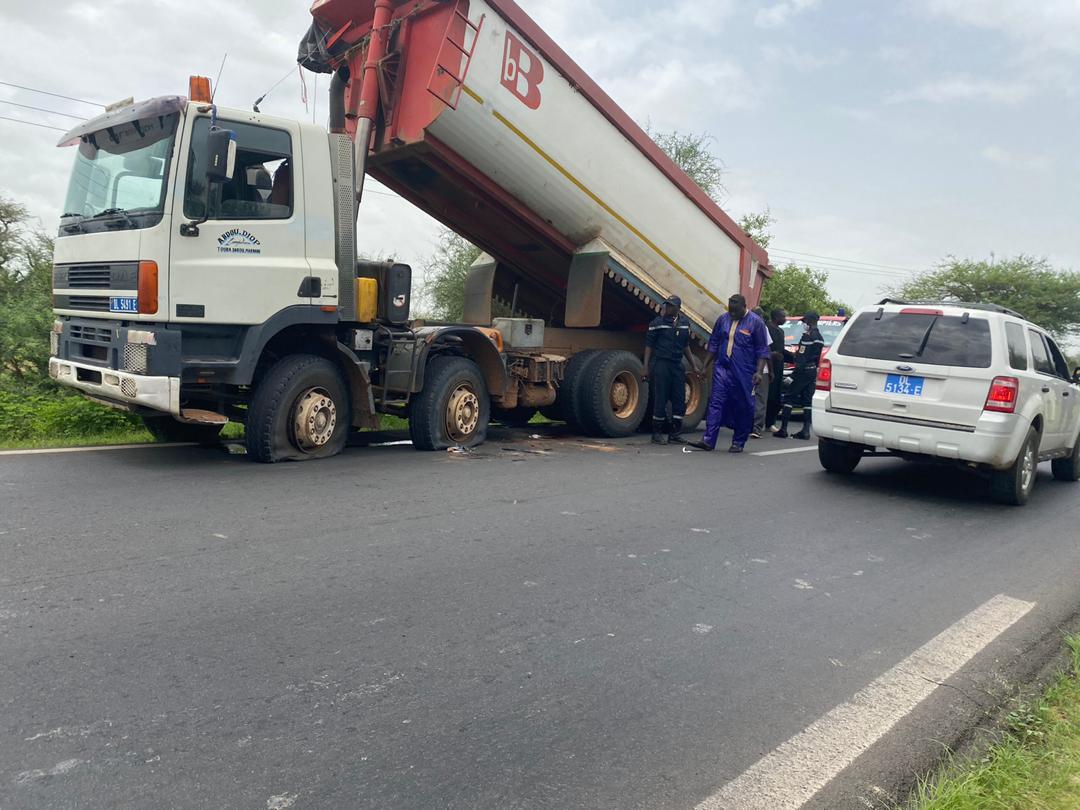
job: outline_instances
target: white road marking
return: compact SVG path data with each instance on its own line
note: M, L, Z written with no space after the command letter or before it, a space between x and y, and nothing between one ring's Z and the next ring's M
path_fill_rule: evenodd
M696 810L798 810L836 776L889 731L898 722L995 639L1036 606L1030 603L999 594L955 623L876 680L767 755L697 806Z
M802 446L798 447L752 453L751 455L762 457L813 451L818 450L817 445L813 445L811 446Z
M127 450L153 448L165 448L191 446L190 443L146 443L142 444L113 445L86 447L51 448L20 450L6 450L0 451L0 456L9 456L53 454L105 451Z

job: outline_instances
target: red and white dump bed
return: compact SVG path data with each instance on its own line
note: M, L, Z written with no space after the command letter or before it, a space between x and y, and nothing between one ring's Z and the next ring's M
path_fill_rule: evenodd
M513 0L316 0L305 65L349 78L345 96L346 128L353 135L361 105L361 76L377 6L390 21L379 29L386 50L378 65L380 103L366 171L503 263L493 281L493 293L509 301L515 291L518 309L557 324L623 329L639 323L669 294L678 294L699 333L710 329L732 293L742 292L753 305L769 272L767 252L753 242ZM571 266L593 256L604 263L602 290L597 283L577 284L571 277ZM581 306L577 299L600 293L602 306Z

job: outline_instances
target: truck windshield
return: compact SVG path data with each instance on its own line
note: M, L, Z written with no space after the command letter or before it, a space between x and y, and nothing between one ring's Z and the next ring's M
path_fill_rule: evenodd
M162 218L169 165L178 121L178 113L121 124L82 137L79 142L61 222L60 235L119 228L145 228L157 224Z

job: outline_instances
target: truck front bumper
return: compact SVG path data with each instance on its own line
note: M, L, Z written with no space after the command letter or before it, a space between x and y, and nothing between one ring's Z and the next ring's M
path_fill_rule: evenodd
M57 382L76 389L88 396L114 406L129 410L140 407L180 416L180 377L148 376L79 363L53 357L49 360L49 376Z

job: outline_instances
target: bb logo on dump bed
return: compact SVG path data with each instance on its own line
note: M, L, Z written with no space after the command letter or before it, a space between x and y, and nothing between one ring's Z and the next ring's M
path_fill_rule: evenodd
M504 49L504 56L501 81L503 85L528 107L535 110L539 108L541 101L540 85L544 77L544 69L539 57L511 32L507 31Z

